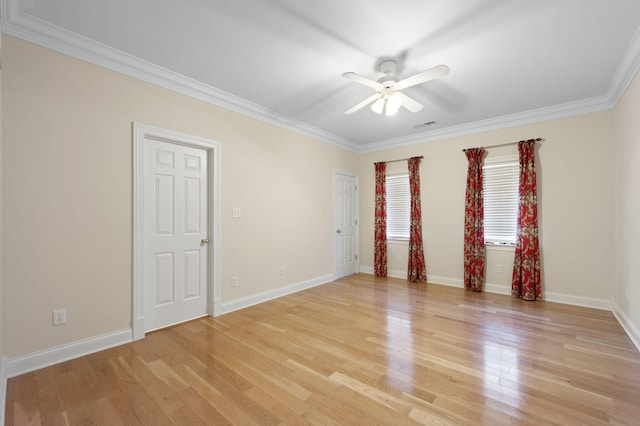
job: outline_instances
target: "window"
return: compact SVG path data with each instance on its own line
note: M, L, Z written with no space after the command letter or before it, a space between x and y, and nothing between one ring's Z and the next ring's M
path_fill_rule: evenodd
M485 163L483 167L484 224L484 236L486 244L515 245L516 241L518 201L519 171L519 163L517 159L506 160Z
M409 240L410 224L410 194L409 177L408 173L403 173L399 174L386 175L387 224L387 240Z

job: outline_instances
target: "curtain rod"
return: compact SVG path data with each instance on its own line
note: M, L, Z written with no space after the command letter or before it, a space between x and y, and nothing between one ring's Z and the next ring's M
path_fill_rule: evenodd
M500 147L518 144L518 143L523 142L532 142L530 141L536 142L543 141L543 139L541 138L535 138L537 139L522 140L517 142L513 142L495 145L492 145L485 148L491 148ZM472 148L468 148L466 149L462 149L463 153L470 149L474 149ZM485 147L480 147L483 148Z
M402 161L406 161L412 158L418 158L422 159L425 157L421 156L416 156L418 157L412 157L400 159L388 161L378 162L373 163L375 166L375 164L388 163L398 162Z

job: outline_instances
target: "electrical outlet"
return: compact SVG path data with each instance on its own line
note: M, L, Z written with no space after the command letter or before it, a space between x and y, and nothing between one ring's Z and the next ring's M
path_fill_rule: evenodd
M233 278L232 276L231 282L231 286L233 287L237 287L238 285L238 278L239 277L235 276Z
M232 218L240 218L241 216L241 208L237 207L233 207L235 208L232 208Z
M502 266L501 264L497 264L496 267L496 272L498 273L502 273L503 271Z
M285 268L286 267L282 266L280 268L280 274L281 276L285 275Z
M67 316L66 309L60 309L62 310L57 310L53 311L53 324L54 326L61 325L65 324L67 321Z

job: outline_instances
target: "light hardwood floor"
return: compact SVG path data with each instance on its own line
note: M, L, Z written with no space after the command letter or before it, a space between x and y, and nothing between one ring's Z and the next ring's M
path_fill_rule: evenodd
M10 379L7 390L6 425L44 424L103 425L185 425L372 424L565 425L640 425L640 355L610 312L546 302L526 302L503 295L466 292L461 289L380 278L360 274L216 318L204 318L146 335L145 339Z

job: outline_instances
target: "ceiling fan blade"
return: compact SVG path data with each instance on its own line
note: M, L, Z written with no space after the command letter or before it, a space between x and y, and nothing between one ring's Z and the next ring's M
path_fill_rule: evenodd
M430 69L417 74L399 81L394 84L394 89L399 90L427 82L428 81L444 76L448 74L450 70L446 65L439 65Z
M359 103L345 112L345 114L351 114L361 109L382 96L378 93L377 93Z
M423 105L422 105L413 99L401 92L395 92L394 96L399 96L402 100L402 106L403 106L411 112L414 113L420 111L423 107Z
M363 85L377 90L381 90L384 86L382 84L376 81L370 79L354 72L346 72L342 74L342 78L343 77Z

